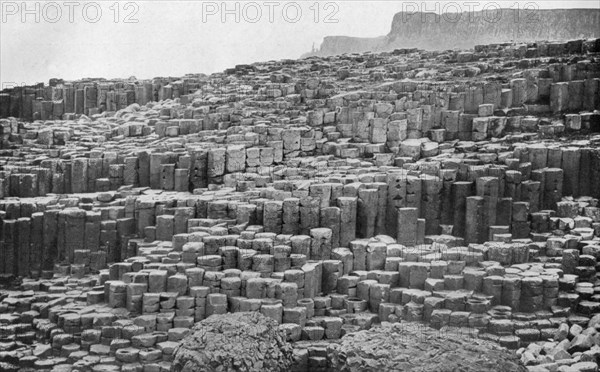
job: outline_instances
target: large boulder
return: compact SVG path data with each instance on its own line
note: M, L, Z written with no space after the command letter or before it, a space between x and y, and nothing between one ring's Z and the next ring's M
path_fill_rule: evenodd
M230 371L284 371L289 370L293 359L292 347L287 343L284 331L279 330L277 322L257 312L239 312L220 315L214 315L196 324L188 335L183 340L175 352L175 357L171 370L175 372Z
M485 372L489 371L508 372L523 372L527 371L516 355L494 343L455 332L441 331L414 323L382 323L382 326L346 335L341 340L339 347L334 348L331 356L332 370L349 372L368 371L417 371L421 372L432 371L438 371Z

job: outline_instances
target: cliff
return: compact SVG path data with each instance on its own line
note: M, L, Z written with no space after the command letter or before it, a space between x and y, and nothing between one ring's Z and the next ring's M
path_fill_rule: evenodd
M394 16L390 31L387 35L375 38L362 38L342 36L331 36L325 37L320 49L314 53L308 53L304 56L314 55L321 56L370 51L387 51L399 48L410 48L417 47L421 49L434 50L460 48L472 48L476 45L507 42L529 42L543 40L563 40L596 37L600 36L600 9L577 9L518 11L511 9L499 9L499 11L451 13L440 15L433 13L398 13Z
M323 41L319 50L314 53L306 53L301 57L314 56L322 56L335 55L352 52L353 53L360 53L370 51L374 51L385 50L388 44L388 39L386 36L382 36L374 38L364 38L344 36L326 36Z

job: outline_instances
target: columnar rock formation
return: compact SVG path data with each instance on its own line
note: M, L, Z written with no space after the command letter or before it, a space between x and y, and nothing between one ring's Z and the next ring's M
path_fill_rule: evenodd
M294 350L295 370L326 371L333 362L319 340L332 340L382 322L417 321L442 330L468 326L470 334L518 351L524 362L554 371L561 364L584 369L598 360L598 321L590 318L600 310L597 261L600 256L600 86L599 40L484 46L465 52L428 52L405 49L391 52L239 65L220 74L139 81L52 81L51 86L25 87L2 93L0 180L0 271L7 282L19 277L19 287L0 292L1 362L43 369L66 364L84 370L100 365L100 370L168 370L178 346L195 323L215 314L255 311L273 319L289 341L300 345ZM553 338L555 344L535 344Z

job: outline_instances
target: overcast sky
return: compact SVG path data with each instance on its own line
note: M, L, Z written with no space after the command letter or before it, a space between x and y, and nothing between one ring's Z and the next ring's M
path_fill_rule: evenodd
M388 34L393 14L409 7L427 5L427 11L481 10L486 6L522 7L557 8L599 8L600 0L559 1L481 1L477 3L468 0L452 2L454 6L448 6L449 1L363 1L353 0L339 1L315 0L277 1L273 0L241 1L130 1L84 1L28 2L26 13L21 1L0 0L1 9L0 30L0 82L4 88L9 84L47 82L49 78L58 77L70 80L88 77L123 78L131 77L150 78L158 76L179 76L189 73L213 73L237 64L274 59L295 58L310 50L314 42L318 48L324 36L337 35L372 37Z

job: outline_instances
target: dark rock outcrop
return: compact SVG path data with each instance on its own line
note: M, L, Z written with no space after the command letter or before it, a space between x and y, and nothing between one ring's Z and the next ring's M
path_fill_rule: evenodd
M292 348L286 343L285 335L281 334L275 321L256 312L240 312L214 316L197 323L175 352L175 357L171 370L175 372L224 371L283 371L288 370L292 362Z
M333 370L350 372L357 371L417 371L421 372L430 371L452 371L475 372L480 371L515 372L526 371L525 367L520 363L517 356L493 343L451 331L447 333L411 323L403 323L397 324L383 323L381 327L349 334L342 338L339 347L333 348L334 352L331 356Z

